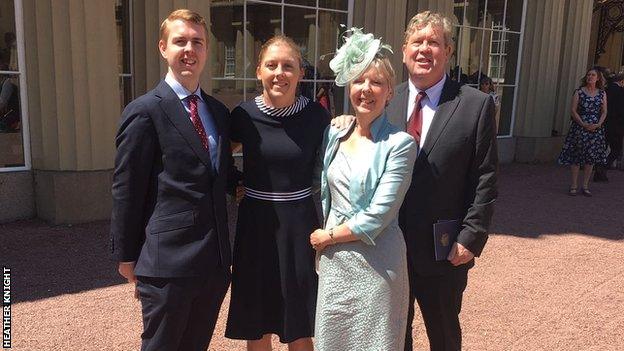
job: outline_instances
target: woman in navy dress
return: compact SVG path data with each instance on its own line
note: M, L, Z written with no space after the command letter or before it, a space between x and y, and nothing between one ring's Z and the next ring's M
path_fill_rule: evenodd
M271 350L271 334L279 335L281 343L289 343L289 350L313 351L312 341L318 278L314 269L315 252L308 244L308 234L320 226L312 195L312 186L315 166L324 131L329 122L327 111L320 105L296 94L298 82L303 78L302 58L299 47L288 37L276 36L265 43L260 51L256 76L262 82L263 94L241 104L232 111L232 138L243 144L243 178L245 194L239 206L234 255L231 299L225 337L247 340L247 350Z
M572 178L569 190L569 195L574 196L578 194L578 177L581 165L583 168L583 177L582 194L586 196L593 196L588 186L594 164L604 164L606 160L606 146L605 131L603 127L607 111L607 98L604 89L605 82L600 72L591 68L581 80L581 87L575 91L572 101L572 121L558 160L559 164L570 165Z

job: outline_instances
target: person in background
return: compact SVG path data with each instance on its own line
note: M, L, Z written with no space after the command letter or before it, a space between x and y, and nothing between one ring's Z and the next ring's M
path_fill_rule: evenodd
M352 28L351 33L330 64L336 75L336 85L342 86L348 85L350 101L355 111L355 118L346 129L330 128L325 136L321 196L325 221L324 229L317 229L310 236L310 242L318 254L319 287L316 320L315 348L320 351L353 350L402 350L404 343L409 289L405 240L398 225L397 214L410 182L417 147L412 137L389 123L385 108L393 95L395 75L389 60L381 50L385 47L371 34L363 34L359 28Z
M615 161L615 167L617 168L622 155L624 132L624 72L619 72L613 77L613 82L608 85L606 89L607 95L607 116L605 122L606 134L606 138L610 151L606 159L605 172L606 179L606 170L612 167Z
M296 95L298 85L305 72L300 49L290 38L279 35L266 41L260 50L256 73L263 86L263 94L241 104L232 111L232 139L243 145L243 172L244 196L239 206L234 252L232 287L229 312L225 336L229 338L247 340L247 350L271 350L271 334L278 335L282 343L287 343L290 351L312 351L317 284L317 276L314 270L314 250L308 245L308 234L320 225L312 195L314 172L323 133L329 122L329 115L323 107L303 95Z
M607 113L607 97L604 89L605 81L599 70L591 68L581 80L581 86L574 92L571 105L572 121L561 152L558 158L558 163L564 165L570 165L571 173L571 184L568 191L569 196L576 196L578 192L578 177L581 166L583 167L583 173L582 194L591 198L592 194L589 188L593 165L606 163L606 145L604 124Z
M495 117L497 128L498 131L498 127L500 108L500 96L496 93L496 89L493 82L491 78L484 74L482 74L479 84L479 90L491 96L494 102L495 106Z
M618 95L617 86L614 80L615 75L610 68L596 65L592 68L601 74L605 82L604 87L607 97L607 99L609 102L607 106L607 119L610 113L609 110L611 105L611 110L615 113L614 107L612 101L616 101L616 99L610 99L609 96L610 95L609 90L616 95ZM608 182L607 171L607 164L595 164L593 167L593 182ZM605 135L608 133L605 129Z
M20 130L20 124L21 118L19 96L19 90L16 84L12 81L12 77L9 75L0 74L0 132L4 132L8 133L12 132L16 132ZM8 65L4 62L0 62L0 71L5 71L8 69Z
M494 103L498 106L500 102L493 83L492 79L486 75L482 75L479 84L479 90L480 90L485 93L490 95L493 99Z

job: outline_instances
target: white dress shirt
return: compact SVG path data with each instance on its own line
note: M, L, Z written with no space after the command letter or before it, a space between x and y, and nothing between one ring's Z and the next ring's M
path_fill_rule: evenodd
M425 89L426 97L421 100L421 109L423 118L420 142L420 148L422 148L426 139L427 135L435 114L437 110L443 87L446 80L446 75L443 75L442 79L428 89ZM421 90L415 87L411 80L408 80L409 93L408 100L408 106L406 119L409 123L409 119L415 107L415 101L416 97Z

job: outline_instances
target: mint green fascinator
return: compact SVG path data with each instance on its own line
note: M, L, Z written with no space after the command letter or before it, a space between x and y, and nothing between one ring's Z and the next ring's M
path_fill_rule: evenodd
M362 29L354 27L346 31L342 36L344 43L337 51L333 59L329 62L329 66L336 75L335 82L337 86L345 86L354 79L363 74L375 57L383 48L393 53L391 47L386 44L382 44L380 39L375 39L372 33L363 33Z

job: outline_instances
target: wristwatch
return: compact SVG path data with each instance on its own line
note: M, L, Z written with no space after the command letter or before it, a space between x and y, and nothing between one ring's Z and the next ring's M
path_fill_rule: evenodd
M336 244L337 243L334 237L334 235L333 228L330 228L328 232L328 234L332 243L332 244Z

